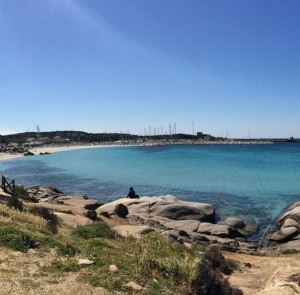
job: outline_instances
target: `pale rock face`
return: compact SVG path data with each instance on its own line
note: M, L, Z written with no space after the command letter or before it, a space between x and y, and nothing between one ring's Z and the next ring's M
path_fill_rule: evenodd
M214 224L204 222L200 224L197 230L198 233L206 234L210 234L210 233L212 230L214 226Z
M146 217L162 217L174 220L188 220L209 221L213 222L215 217L215 211L214 207L206 203L186 202L178 200L175 196L167 195L166 196L154 197L142 197L139 199L131 199L123 198L102 206L96 210L99 215L104 212L108 212L109 214L113 214L115 209L116 205L121 203L127 207L130 215L140 214Z
M218 223L218 224L222 224L230 226L230 227L235 229L240 228L244 228L245 226L245 222L243 220L236 218L228 217L230 218L227 218L219 222Z
M289 210L291 210L295 208L300 206L300 201L298 201L294 203L289 207Z
M282 228L291 227L296 227L296 228L300 227L299 223L294 220L290 218L288 218L284 221L284 225L283 223Z
M197 232L199 233L217 236L220 237L228 238L229 237L232 235L232 231L229 226L225 225L216 224L206 223L201 223L198 228Z
M280 227L283 224L286 218L290 218L295 220L297 220L295 221L300 220L300 206L298 206L294 208L293 209L288 211L285 213L278 219L277 223Z
M293 227L285 227L287 228L282 228L278 231L273 234L270 238L270 240L278 242L283 242L289 240L291 240L297 233L297 228Z
M162 224L168 229L176 229L183 230L189 232L196 232L200 224L200 221L192 220L180 220L178 221L174 220L170 220Z
M299 238L294 239L288 242L283 244L279 247L280 251L292 250L293 251L300 251L300 235Z
M235 231L235 235L237 236L242 235L240 236L245 236L255 231L255 229L252 225L248 224L246 224L243 220L236 218L231 217L224 219L221 221L217 223L229 226L231 229Z
M59 203L60 201L62 205L63 204L74 206L83 207L84 209L93 210L97 209L101 204L96 200L90 199L85 199L81 196L60 196L55 200Z
M146 204L150 202L151 198L149 197L143 197L139 199L136 199L122 198L109 203L103 205L97 209L96 210L97 213L100 214L104 212L106 212L111 215L113 214L115 209L116 205L121 204L125 205L129 209L131 209L132 205L136 205L146 203Z

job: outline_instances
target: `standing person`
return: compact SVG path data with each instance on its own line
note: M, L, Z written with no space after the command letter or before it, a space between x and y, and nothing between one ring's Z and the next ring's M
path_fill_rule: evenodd
M134 199L135 198L139 198L138 194L137 196L136 194L132 186L131 188L130 186L129 191L127 197L128 198Z

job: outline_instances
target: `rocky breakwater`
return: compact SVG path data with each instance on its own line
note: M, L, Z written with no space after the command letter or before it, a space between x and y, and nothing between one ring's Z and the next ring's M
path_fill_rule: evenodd
M188 245L192 243L213 244L219 244L221 248L233 251L255 252L257 246L245 242L243 238L255 230L254 228L238 218L227 218L216 223L215 220L215 209L212 205L204 203L190 202L182 201L170 195L155 197L142 197L139 199L133 199L123 198L101 206L95 211L100 215L111 218L116 215L128 220L128 225L118 225L113 228L123 235L128 235L137 236L150 231L156 231L180 243L184 243Z
M300 201L298 201L293 204L278 218L277 223L278 230L274 233L273 233L268 237L275 247L277 247L281 251L300 251Z

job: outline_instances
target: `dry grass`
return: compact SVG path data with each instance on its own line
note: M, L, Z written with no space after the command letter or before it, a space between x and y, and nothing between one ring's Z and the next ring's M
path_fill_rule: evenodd
M203 249L198 246L188 249L182 245L172 243L165 237L154 233L150 233L139 240L132 238L123 238L113 231L103 222L97 222L74 229L60 223L58 234L51 233L47 227L47 221L40 217L27 212L20 212L0 204L0 214L3 218L0 222L0 246L23 252L26 255L30 248L35 248L36 256L36 261L25 261L26 256L22 257L24 265L23 269L29 265L35 268L35 280L19 273L19 282L23 291L29 288L36 290L36 295L42 292L42 277L53 277L57 278L76 277L76 284L82 285L86 284L92 288L103 288L112 292L123 292L132 294L133 290L125 285L130 281L134 281L144 287L140 294L183 294L192 294L191 284L197 273L197 266L203 254ZM80 265L76 262L81 258L85 258L94 261L92 265ZM13 268L1 269L1 256L0 259L0 272L4 274L16 270ZM117 273L109 271L109 265L115 264L118 269ZM47 262L37 264L39 260L45 261L44 257L48 257ZM39 243L36 249L34 244Z
M24 223L28 223L38 227L42 227L46 226L47 222L42 218L38 216L32 214L27 211L25 211L21 212L21 211L10 208L5 205L0 203L0 216L5 217L11 220L11 221L15 221L23 224Z

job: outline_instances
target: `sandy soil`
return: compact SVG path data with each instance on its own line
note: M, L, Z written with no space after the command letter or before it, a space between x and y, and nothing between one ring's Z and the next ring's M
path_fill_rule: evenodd
M231 284L241 289L244 293L244 295L288 295L300 294L300 286L296 283L291 281L289 277L293 275L300 275L300 253L287 255L275 256L258 256L243 254L223 252L226 258L237 260L240 262L240 269L234 272L229 278Z
M46 153L44 152L53 153L67 151L73 150L84 149L93 148L97 148L101 147L102 148L107 146L99 145L82 145L78 146L74 145L75 146L66 146L48 147L38 147L30 150L30 152L34 153L35 155L39 155L39 153Z

